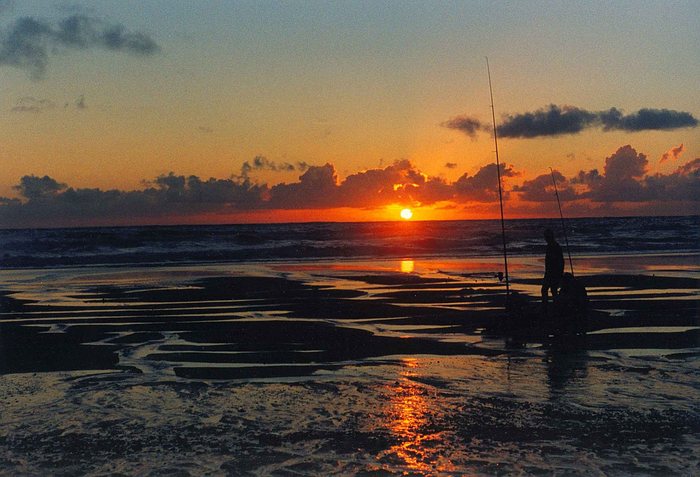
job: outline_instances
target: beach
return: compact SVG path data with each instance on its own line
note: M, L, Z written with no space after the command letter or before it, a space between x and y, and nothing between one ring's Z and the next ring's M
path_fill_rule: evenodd
M533 1L190 1L0 0L0 477L310 476L700 476L700 94L700 1Z
M4 474L109 475L510 475L514 474L647 475L690 475L700 471L700 360L698 254L644 254L576 257L577 276L586 283L592 307L605 314L598 330L556 347L534 342L515 347L485 330L503 316L504 286L495 276L501 264L498 257L456 259L284 260L244 263L2 270L1 379L3 409L0 436L0 468ZM511 258L512 288L537 300L542 266L541 256Z

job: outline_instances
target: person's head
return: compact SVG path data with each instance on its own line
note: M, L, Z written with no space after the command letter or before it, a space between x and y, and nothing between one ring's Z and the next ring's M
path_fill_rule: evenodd
M548 243L550 243L554 241L554 235L552 230L548 228L547 227L544 231L544 237Z

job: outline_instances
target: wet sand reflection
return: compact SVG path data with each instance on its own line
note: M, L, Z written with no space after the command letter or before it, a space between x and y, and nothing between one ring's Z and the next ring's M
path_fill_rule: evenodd
M403 358L400 379L388 386L386 391L389 398L386 413L386 425L397 442L378 456L378 460L388 460L405 467L411 472L425 473L454 471L456 468L447 456L443 455L445 433L433 424L433 415L440 408L434 400L439 399L436 393L431 393L429 387L413 380L420 365L420 360L412 358Z

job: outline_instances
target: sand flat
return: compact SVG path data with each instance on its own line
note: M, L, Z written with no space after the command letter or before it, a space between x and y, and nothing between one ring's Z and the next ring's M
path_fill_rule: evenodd
M407 272L398 261L377 263L327 261L309 266L292 262L172 267L115 269L63 269L39 280L24 272L25 282L2 270L3 307L0 325L0 397L4 402L0 435L0 466L18 474L159 472L251 474L481 474L516 473L693 474L700 464L700 347L697 269L682 269L670 274L600 273L598 268L580 270L596 308L602 311L600 332L554 347L534 342L513 350L502 338L484 335L483 329L502 315L503 287L488 268L496 262L415 261ZM536 287L539 262L525 258L518 266L513 288L526 292ZM622 270L639 269L644 257L630 257L633 264ZM614 289L625 289L626 299L616 299Z

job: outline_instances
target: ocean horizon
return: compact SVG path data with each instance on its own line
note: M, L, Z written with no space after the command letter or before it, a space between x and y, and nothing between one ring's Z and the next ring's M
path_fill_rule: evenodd
M61 228L41 229L0 229L0 267L15 268L96 265L235 262L257 260L294 259L303 260L349 258L359 259L500 256L504 252L499 220L470 220L463 221L341 222L279 223L267 224L140 226ZM673 217L632 217L567 219L563 228L560 219L510 219L505 222L508 255L532 256L542 253L542 233L545 228L551 228L563 246L567 242L572 256L629 253L697 252L700 241L700 216L677 216Z

